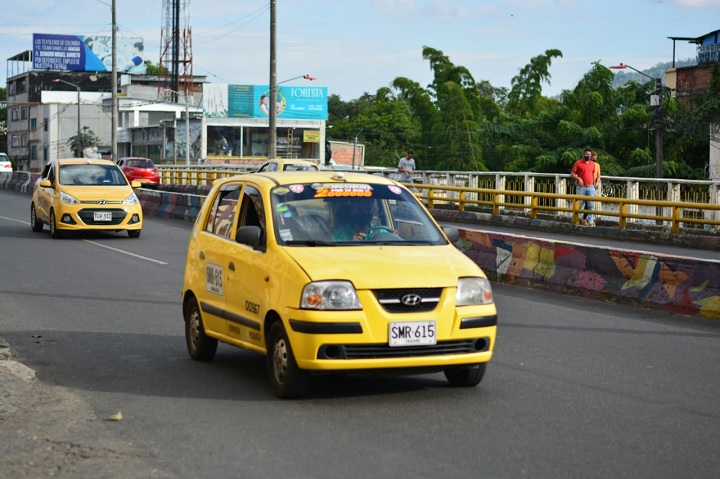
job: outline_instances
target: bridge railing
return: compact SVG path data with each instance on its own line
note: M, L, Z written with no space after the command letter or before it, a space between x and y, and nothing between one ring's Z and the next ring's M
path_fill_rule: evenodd
M555 174L524 172L464 172L416 171L415 186L418 195L432 207L444 204L459 208L488 208L494 215L509 213L527 215L534 219L537 215L548 214L567 218L575 224L586 210L580 210L580 204L588 198L575 195L574 184L567 174ZM715 229L720 223L720 182L716 181L622 177L602 177L602 185L598 196L594 200L594 214L604 221L615 223L621 228L626 228L628 223L667 225L675 232L683 228ZM210 165L190 167L160 167L161 183L171 185L210 185L217 179L253 171L257 165ZM399 175L395 168L367 170L367 173L398 179Z

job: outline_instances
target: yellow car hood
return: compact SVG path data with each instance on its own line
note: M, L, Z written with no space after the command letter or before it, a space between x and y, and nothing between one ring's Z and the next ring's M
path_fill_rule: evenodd
M122 201L129 197L133 190L128 186L88 186L62 185L62 191L72 196L82 202L103 200L110 201Z
M306 271L312 281L338 279L350 280L357 289L379 288L426 287L455 287L459 277L470 276L485 276L476 264L452 245L440 246L363 246L352 247L285 247L286 252Z

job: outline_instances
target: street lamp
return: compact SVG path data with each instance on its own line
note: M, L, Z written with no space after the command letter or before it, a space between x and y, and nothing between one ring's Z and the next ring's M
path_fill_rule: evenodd
M654 81L655 85L655 94L651 96L651 105L655 107L653 124L654 122L656 145L656 178L660 180L663 176L663 147L661 118L661 115L662 80L651 76L627 64L620 63L618 66L610 66L611 69L623 69L628 68Z
M77 146L78 148L77 153L77 157L82 157L83 144L82 140L81 131L80 106L81 88L79 85L60 79L53 79L52 82L57 83L63 83L75 87L77 90Z
M274 85L271 84L270 89L270 96L269 100L270 104L268 109L269 121L269 140L268 159L276 159L277 134L276 132L277 116L277 111L276 109L278 85L302 78L311 81L318 79L308 74L305 74L281 81ZM273 81L274 79L274 74L270 76Z
M186 166L190 166L190 137L189 114L189 108L187 91L184 96L185 102L185 115L186 135L185 150L186 162ZM176 91L168 88L161 88L162 91L167 91L175 94L179 96L181 94ZM176 147L177 141L175 141L175 149Z

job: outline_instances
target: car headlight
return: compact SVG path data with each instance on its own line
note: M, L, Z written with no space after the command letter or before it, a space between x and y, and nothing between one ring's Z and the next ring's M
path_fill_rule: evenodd
M79 203L81 202L72 196L64 192L60 192L60 200L61 204L72 205L76 205L81 204Z
M490 283L486 278L476 277L469 277L467 278L460 278L458 282L456 296L456 306L463 306L485 304L489 304L493 303L493 295Z
M134 192L122 202L124 203L122 204L129 205L135 205L139 203L139 199Z
M323 281L310 283L304 287L301 302L301 308L305 309L324 310L352 310L361 309L360 303L353 285L347 281Z

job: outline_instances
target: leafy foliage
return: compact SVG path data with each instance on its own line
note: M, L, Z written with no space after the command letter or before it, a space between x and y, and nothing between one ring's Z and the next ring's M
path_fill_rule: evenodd
M358 139L366 144L366 161L368 165L395 166L400 155L409 148L414 150L419 169L466 171L521 171L555 173L567 173L584 148L589 147L597 152L604 175L654 177L656 168L656 132L662 131L663 175L684 178L706 178L709 159L709 122L720 122L720 73L714 68L712 85L705 94L696 97L691 109L682 107L666 89L662 96L661 107L651 106L650 97L655 94L655 83L640 75L623 77L627 81L619 84L617 75L598 62L592 63L589 70L572 90L564 90L556 99L542 96L542 86L551 82L550 68L554 59L563 57L561 50L549 49L532 59L512 80L510 89L494 87L488 80L477 81L467 68L454 64L442 51L426 46L421 51L433 74L433 81L425 87L408 78L398 77L389 86L346 103L334 94L329 97L329 137L333 139ZM656 65L652 75L661 75L668 66Z

